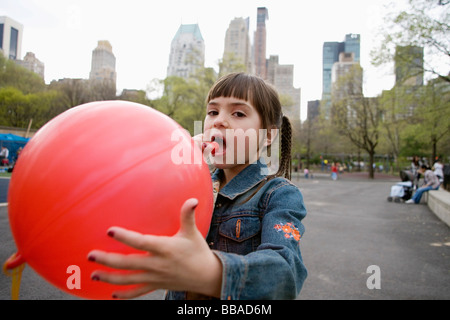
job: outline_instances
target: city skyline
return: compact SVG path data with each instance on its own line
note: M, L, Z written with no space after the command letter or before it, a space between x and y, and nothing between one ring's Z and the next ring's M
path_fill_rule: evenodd
M192 1L188 3L173 0L156 8L142 1L129 0L125 8L114 2L94 1L61 2L49 0L14 0L0 5L0 15L8 16L24 25L22 55L29 51L35 53L36 57L45 64L45 83L64 78L89 78L91 54L99 40L108 40L113 47L117 62L117 90L128 89L144 89L154 79L164 79L166 75L171 42L181 24L198 23L205 41L205 67L212 67L218 72L218 61L222 58L226 31L233 18L250 18L250 36L256 29L256 13L258 7L268 7L270 18L266 21L267 31L267 42L266 59L271 55L279 56L280 64L294 64L294 86L302 89L302 119L306 119L307 101L321 99L322 87L322 45L328 41L342 41L343 35L351 33L361 34L361 64L365 71L365 94L373 97L393 85L393 68L376 69L370 65L369 52L375 44L373 35L382 19L383 5L389 0L378 0L364 5L360 1L346 0L336 3L332 1L322 1L320 5L312 3L300 4L294 1L255 1L235 2L231 1L227 7L221 6L219 12L215 1Z

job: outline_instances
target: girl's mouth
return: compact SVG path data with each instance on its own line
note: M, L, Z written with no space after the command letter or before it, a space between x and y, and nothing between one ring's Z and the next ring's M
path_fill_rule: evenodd
M217 144L212 153L213 156L221 156L225 154L226 146L226 141L223 136L218 135L214 135L213 137L212 135L211 141L216 143ZM217 146L218 144L218 148Z

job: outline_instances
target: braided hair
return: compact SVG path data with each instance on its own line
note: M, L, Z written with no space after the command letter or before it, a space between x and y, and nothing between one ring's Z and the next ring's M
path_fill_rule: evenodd
M292 162L291 158L292 140L292 127L290 122L288 118L284 115L282 116L281 133L281 154L280 165L278 171L274 176L283 176L287 179L291 180Z

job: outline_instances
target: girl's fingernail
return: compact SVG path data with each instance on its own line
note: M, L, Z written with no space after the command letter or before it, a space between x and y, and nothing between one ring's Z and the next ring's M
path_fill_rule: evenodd
M110 237L114 237L114 233L115 235L114 231L110 230L111 231L108 231L107 235Z
M112 298L114 299L118 299L118 296L116 294L112 294Z
M95 256L91 255L89 257L88 255L88 260L93 262L97 261L96 260Z
M100 279L98 275L93 275L91 278L91 280L95 281L99 281Z

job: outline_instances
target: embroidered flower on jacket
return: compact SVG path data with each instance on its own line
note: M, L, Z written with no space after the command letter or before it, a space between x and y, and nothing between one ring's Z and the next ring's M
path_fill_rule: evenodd
M293 238L297 241L299 241L301 237L299 230L297 229L293 223L287 222L289 223L283 224L284 223L276 224L274 227L279 233L280 231L284 233L284 237L287 239Z

